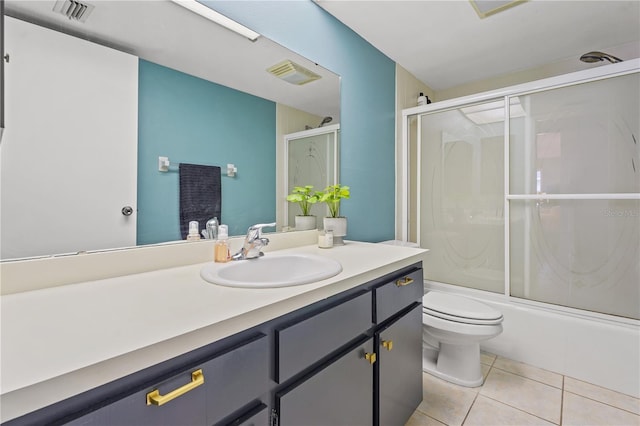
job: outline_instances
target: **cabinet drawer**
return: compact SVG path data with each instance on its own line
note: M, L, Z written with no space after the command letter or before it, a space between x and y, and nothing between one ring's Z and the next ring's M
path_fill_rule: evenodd
M105 424L114 425L152 424L157 425L197 425L212 424L228 415L267 392L268 388L268 340L265 335L259 335L254 339L226 351L204 363L179 373L172 377L122 399L89 415L87 419L98 414L109 421ZM157 390L161 400L179 389L187 392L160 405L147 404L149 393ZM82 419L78 419L77 425L83 424Z
M423 294L423 272L421 268L406 275L402 275L391 281L375 289L376 295L376 323L380 323L389 318L402 309L416 301L421 301Z
M275 366L275 381L281 383L366 331L372 324L372 294L368 291L345 302L298 322L275 329L275 345L276 349Z

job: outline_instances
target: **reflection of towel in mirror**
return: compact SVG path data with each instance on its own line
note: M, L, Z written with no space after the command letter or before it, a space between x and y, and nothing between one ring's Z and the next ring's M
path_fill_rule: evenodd
M180 230L182 238L185 239L187 235L190 221L198 221L200 230L205 229L207 221L214 217L218 218L219 223L222 223L221 218L221 167L179 163Z

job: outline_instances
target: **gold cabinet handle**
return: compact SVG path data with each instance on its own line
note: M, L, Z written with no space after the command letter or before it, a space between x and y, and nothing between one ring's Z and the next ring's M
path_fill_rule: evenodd
M413 278L405 277L402 279L400 279L395 282L396 286L400 287L408 285L414 282Z
M151 392L146 395L147 405L155 405L160 406L186 393L203 384L204 384L204 377L202 369L199 369L191 373L191 382L164 395L160 395L159 390L157 389Z
M393 348L393 341L389 340L383 340L382 342L382 346L389 351L391 351Z
M365 358L370 364L374 364L375 363L377 358L376 353L365 353Z

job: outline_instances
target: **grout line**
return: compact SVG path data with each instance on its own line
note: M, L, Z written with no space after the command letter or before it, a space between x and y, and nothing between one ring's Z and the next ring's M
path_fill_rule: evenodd
M468 417L480 393L478 391L475 395L474 399L467 412L465 415L461 424L461 426L464 425L464 424Z
M562 426L563 422L564 406L564 398L565 388L564 390L565 384L565 377L563 374L562 379L561 397L560 412L560 419L559 426Z

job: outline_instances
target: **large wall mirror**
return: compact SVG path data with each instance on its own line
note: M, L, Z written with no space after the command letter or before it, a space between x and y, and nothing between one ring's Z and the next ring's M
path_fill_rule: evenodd
M284 159L281 150L284 135L320 126L330 120L331 125L340 123L340 78L336 74L264 37L251 41L169 1L89 1L90 13L79 21L61 14L71 2L63 0L5 0L5 52L10 56L6 68L5 133L0 147L2 211L1 260L100 250L181 240L179 216L179 162L222 167L222 222L228 224L231 236L243 234L252 223L277 221L280 226L287 225L283 208ZM123 61L134 67L134 74L120 76L112 60L102 64L88 54L59 51L47 45L60 33L81 43L104 46L125 54ZM268 73L267 69L288 59L321 77L309 83L297 86ZM44 62L23 72L21 54L29 49L30 37L21 32L24 24L44 30L39 47ZM122 91L131 98L121 108L105 102L89 103L98 89L110 96ZM16 104L14 99L39 93L34 82L36 78L60 94ZM85 131L77 146L69 145L67 135ZM166 172L160 171L159 157L168 157L171 164ZM125 238L116 238L111 226L127 228ZM79 88L88 105L69 94ZM236 176L227 176L227 164L233 164L237 170ZM67 113L64 119L52 118L53 111ZM122 136L105 136L114 129L122 132ZM91 126L94 121L105 127L97 129ZM116 147L130 137L124 148ZM22 83L13 84L19 73Z

